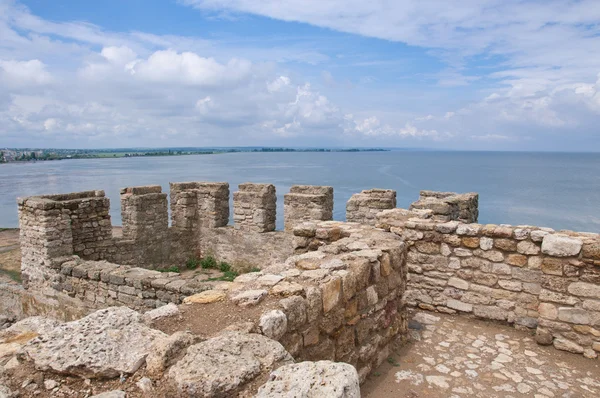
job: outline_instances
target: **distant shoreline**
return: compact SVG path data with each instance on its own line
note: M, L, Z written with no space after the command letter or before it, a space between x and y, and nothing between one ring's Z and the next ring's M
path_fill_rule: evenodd
M261 147L239 148L235 147L225 148L159 148L150 150L146 149L127 148L123 149L100 149L96 150L78 149L41 149L35 148L13 149L9 148L5 149L0 149L0 164L59 160L82 159L102 159L136 157L150 157L201 155L211 155L229 153L292 153L297 152L301 153L312 152L326 153L335 152L387 152L392 150L381 148L297 148L275 147Z

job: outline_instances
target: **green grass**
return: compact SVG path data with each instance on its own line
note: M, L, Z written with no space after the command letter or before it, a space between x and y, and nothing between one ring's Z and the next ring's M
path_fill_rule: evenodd
M200 264L203 269L212 269L217 268L217 262L216 260L213 256L209 255L200 260Z
M208 281L227 281L231 282L239 275L237 272L233 271L225 271L223 276L213 278L209 278Z
M166 268L156 269L156 271L165 273L167 272L171 272L180 273L180 271L179 267L175 266L173 266Z
M251 268L249 272L260 272L261 270L261 269L257 267L252 267L254 268Z
M390 356L390 357L387 358L387 362L393 366L400 366L400 365L396 360L396 359Z
M0 267L0 274L4 274L14 281L20 283L22 282L21 275L19 271L13 270L9 270L1 269Z
M198 267L201 263L201 260L199 260L195 257L191 257L193 258L188 259L186 263L186 268L190 269L191 270L198 268Z

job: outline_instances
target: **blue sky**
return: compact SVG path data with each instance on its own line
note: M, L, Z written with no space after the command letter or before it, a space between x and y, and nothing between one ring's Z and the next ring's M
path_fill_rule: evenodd
M88 1L0 0L0 146L85 147L257 145L421 147L447 149L600 151L600 51L600 2L592 1L465 0L458 4L446 1L272 0Z

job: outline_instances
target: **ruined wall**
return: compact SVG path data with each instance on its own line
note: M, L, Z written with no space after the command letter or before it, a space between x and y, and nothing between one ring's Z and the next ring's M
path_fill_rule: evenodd
M370 225L375 225L376 221L376 215L383 210L396 208L396 191L392 190L376 189L372 189L370 190L364 190L352 196L347 203L346 208L346 220L349 222L355 222Z
M406 287L406 247L403 241L393 235L366 226L337 222L304 223L293 230L298 239L296 252L303 253L307 247L319 248L290 258L285 262L300 271L298 278L317 283L318 289L305 289L304 297L282 300L283 312L288 316L288 330L280 341L297 360L328 359L350 363L357 368L362 383L367 374L389 356L392 343L406 339L407 327L406 310L401 299ZM322 305L312 309L313 300ZM306 318L301 314L306 307Z
M421 190L419 200L410 205L409 210L423 210L427 209L433 212L432 218L439 221L447 221L458 220L465 223L476 223L478 219L478 193L471 193L459 194L452 192L444 192Z
M276 195L275 186L271 184L263 184L245 183L239 185L239 191L235 192L233 196L234 208L234 221L235 229L253 232L265 232L274 231L276 227Z
M600 351L600 237L596 234L565 232L556 233L552 229L523 226L466 224L455 222L440 223L429 220L405 221L403 230L396 230L408 243L409 288L406 297L407 302L425 309L451 313L467 313L482 318L507 322L536 330L538 343L553 344L556 348L596 357L594 350Z
M122 231L124 240L133 242L132 258L125 262L121 259L125 264L135 264L160 265L169 261L170 247L168 228L168 212L167 197L160 186L145 186L141 187L130 187L121 189L121 211L123 227Z
M272 263L281 262L294 253L294 235L280 231L275 231L263 233L250 233L246 231L240 231L230 226L212 229L209 233L203 234L199 241L198 252L201 256L211 255L219 261L224 261L230 264L235 270L243 271L255 268L262 268Z
M292 231L295 226L303 222L310 221L327 221L333 219L333 187L325 186L294 185L290 188L290 192L284 196L284 215L285 221L284 225L285 231Z

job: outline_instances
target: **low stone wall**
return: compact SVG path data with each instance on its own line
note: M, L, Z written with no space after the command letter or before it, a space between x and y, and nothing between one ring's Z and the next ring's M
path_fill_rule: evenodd
M290 192L284 196L284 204L285 230L291 232L296 225L309 221L325 221L332 220L333 216L333 187L324 186L295 185L290 188Z
M364 190L359 193L352 195L346 206L346 220L349 222L355 222L370 225L375 225L376 219L376 215L383 210L388 209L392 209L396 207L396 191L392 190L376 189L372 189L370 190Z
M53 280L51 286L58 294L80 300L80 306L89 309L98 309L107 307L124 305L139 310L150 310L171 303L180 304L184 297L206 290L210 290L222 282L216 281L206 281L210 278L207 274L183 276L179 273L161 272L141 268L115 264L104 261L89 261L83 260L76 256L55 259L52 267L58 272Z
M444 192L421 190L419 200L410 205L410 210L422 210L427 209L433 212L432 218L441 221L447 221L458 220L465 223L476 223L478 219L478 193L471 193L459 194L452 192Z
M240 275L226 290L214 289L186 298L183 302L207 304L226 299L240 306L262 306L267 297L278 299L276 304L263 311L248 328L280 342L297 361L327 359L349 363L357 368L362 382L368 373L388 357L393 343L402 342L407 332L406 310L401 299L406 287L406 245L396 235L360 225L336 222L302 224L293 229L299 242L318 240L317 250L291 256L284 262L265 267L262 271Z
M451 313L467 313L481 318L501 321L536 330L538 343L553 344L556 348L584 354L589 357L597 357L595 351L600 351L600 235L566 231L556 232L550 229L524 226L465 224L457 222L442 223L429 220L414 219L404 222L404 228L395 230L409 243L408 259L409 279L406 299L409 304L425 309Z

